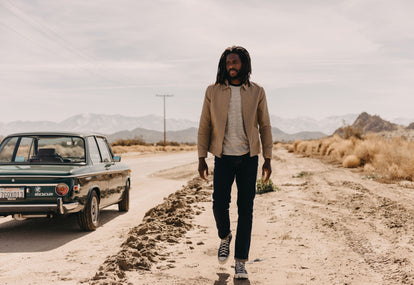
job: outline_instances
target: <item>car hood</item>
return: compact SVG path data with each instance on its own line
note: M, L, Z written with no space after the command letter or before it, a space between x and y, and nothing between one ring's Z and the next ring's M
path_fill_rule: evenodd
M74 171L80 168L82 166L70 165L0 165L0 176L19 175L46 175L61 176L72 175Z

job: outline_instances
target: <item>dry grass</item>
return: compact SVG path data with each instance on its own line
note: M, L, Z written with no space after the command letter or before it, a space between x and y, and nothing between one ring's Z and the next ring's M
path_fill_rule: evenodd
M296 153L300 153L306 156L320 157L335 162L339 162L345 167L349 168L362 167L367 174L386 180L407 180L414 181L414 142L402 137L396 137L389 139L372 134L370 134L360 139L354 136L352 136L346 139L336 135L331 137L318 140L306 141L297 141L288 147L288 150Z
M111 145L114 146L130 146L141 145L145 146L150 145L143 140L144 139L138 138L134 138L132 139L119 139L112 143Z
M163 140L154 144L147 143L143 140L139 138L132 139L120 139L116 141L111 144L113 152L119 154L130 152L146 153L163 152L189 151L197 150L196 144L192 143L183 143L183 144L176 142L172 141L168 141L164 144Z
M161 152L166 152L187 151L192 151L197 149L197 145L190 145L168 146L155 146L151 145L149 146L139 145L125 146L121 146L117 145L119 146L112 146L112 149L114 153L119 154L130 152L148 153Z
M355 168L360 166L361 162L360 158L353 154L352 155L348 155L343 161L343 167L350 168Z

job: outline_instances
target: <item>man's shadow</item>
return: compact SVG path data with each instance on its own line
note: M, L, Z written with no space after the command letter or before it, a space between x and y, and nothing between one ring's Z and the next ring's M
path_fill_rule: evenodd
M229 284L230 278L230 274L226 273L217 273L218 277L218 280L215 281L214 285L225 285ZM233 278L234 285L249 285L251 284L249 280L247 279L235 279Z

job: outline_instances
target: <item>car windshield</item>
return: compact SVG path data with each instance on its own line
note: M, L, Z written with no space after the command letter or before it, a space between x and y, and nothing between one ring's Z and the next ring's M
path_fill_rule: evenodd
M0 146L0 164L62 164L85 163L85 145L84 141L81 137L71 136L13 136L5 139Z

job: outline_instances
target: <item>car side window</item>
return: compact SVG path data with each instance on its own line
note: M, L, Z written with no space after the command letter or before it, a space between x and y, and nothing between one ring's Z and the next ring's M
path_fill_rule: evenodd
M97 137L97 140L100 152L102 156L102 161L105 162L111 162L112 160L112 158L110 152L108 148L107 143L103 138Z
M2 147L0 151L0 162L12 162L13 152L14 154L15 149L18 139L18 137L11 137L13 138L9 138L7 141L3 142Z
M20 142L14 161L17 162L24 162L28 161L31 153L33 154L33 138L29 137L24 137L22 138L21 138Z
M94 137L88 137L89 152L90 154L91 159L94 164L96 163L100 163L101 162L101 158L98 147L96 141Z

